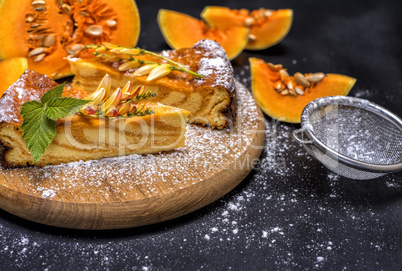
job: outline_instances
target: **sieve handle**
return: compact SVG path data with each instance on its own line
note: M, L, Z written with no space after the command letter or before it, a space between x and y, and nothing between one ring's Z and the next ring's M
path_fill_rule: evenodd
M293 138L299 142L299 143L306 144L312 144L314 143L310 140L304 140L304 130L302 127L301 129L295 130L293 132Z

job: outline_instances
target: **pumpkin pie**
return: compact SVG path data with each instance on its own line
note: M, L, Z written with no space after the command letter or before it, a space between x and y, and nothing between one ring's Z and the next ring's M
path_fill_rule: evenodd
M230 62L224 50L217 42L205 39L198 42L191 48L164 51L160 53L164 56L187 67L192 71L205 77L199 78L185 72L174 71L167 75L151 81L147 81L147 76L134 76L135 68L125 71L119 71L120 62L107 62L96 59L90 59L70 57L69 60L74 76L72 87L81 88L91 92L97 88L98 83L105 74L109 74L112 79L112 89L123 85L129 80L135 85L144 85L146 91L152 91L158 95L148 101L157 102L190 111L189 122L218 129L228 128L233 121L236 104L234 72ZM144 55L137 58L164 64L164 60L151 55Z
M56 135L41 159L35 165L40 166L51 165L75 161L97 159L132 154L156 153L184 146L185 140L186 124L189 112L184 110L156 103L144 102L141 107L154 111L151 115L141 116L109 118L88 116L77 114L57 120ZM39 100L44 93L58 84L47 76L28 70L4 93L0 101L0 142L6 149L1 153L7 166L25 166L32 163L33 158L25 144L22 134L21 126L23 119L20 112L23 103L32 100ZM88 94L85 90L73 88L65 88L63 96L83 99Z

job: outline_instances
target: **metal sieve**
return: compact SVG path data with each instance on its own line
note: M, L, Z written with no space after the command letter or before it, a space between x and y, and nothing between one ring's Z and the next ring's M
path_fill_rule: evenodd
M293 131L293 137L302 144L307 151L329 169L338 174L353 179L370 179L379 177L391 172L395 172L402 169L402 121L399 117L380 106L363 99L341 96L330 96L317 99L311 102L304 108L301 118L301 129Z

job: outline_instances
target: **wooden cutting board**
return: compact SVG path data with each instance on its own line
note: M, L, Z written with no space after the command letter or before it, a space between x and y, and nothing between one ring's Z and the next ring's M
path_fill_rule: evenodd
M133 227L151 224L175 218L196 210L220 198L240 183L251 170L261 153L265 137L264 117L247 89L237 81L236 85L238 98L237 117L231 132L215 130L188 124L186 147L165 153L149 155L135 155L91 161L70 163L57 166L48 166L43 168L33 167L6 169L0 165L0 208L23 218L48 225L79 229L112 229Z

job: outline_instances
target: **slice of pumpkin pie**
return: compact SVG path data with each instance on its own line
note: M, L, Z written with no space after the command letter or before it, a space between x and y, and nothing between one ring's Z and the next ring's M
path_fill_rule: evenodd
M134 85L144 85L146 90L158 94L149 101L158 102L190 111L189 122L202 125L207 125L218 129L227 128L233 120L236 106L235 82L233 69L224 50L217 42L210 40L201 40L192 47L175 50L163 51L159 55L181 64L190 70L202 76L202 79L191 74L174 70L165 76L161 76L153 80L149 80L148 74L143 72L143 64L152 63L167 64L167 61L153 55L147 54L136 56L134 60L124 53L137 49L128 49L106 46L107 52L103 46L97 49L99 58L88 59L80 58L69 58L72 70L75 75L73 82L73 87L82 88L88 91L95 91L99 81L106 73L111 75L113 88L124 85L127 81L131 81ZM109 53L117 51L113 56Z
M83 106L80 112L66 118L57 120L55 136L40 160L35 163L36 166L52 165L75 161L97 159L132 154L156 153L184 146L186 126L189 112L184 110L160 104L141 101L145 96L153 96L148 92L143 92L142 88L133 89L129 83L122 88L111 92L110 81L106 76L99 86L99 90L91 95L82 89L64 88L63 97L72 97L82 99L86 99L90 102ZM6 148L1 155L8 166L25 166L33 163L33 158L24 141L22 128L23 118L20 113L23 103L30 101L39 101L45 92L58 85L47 76L28 70L4 93L0 101L0 144Z

